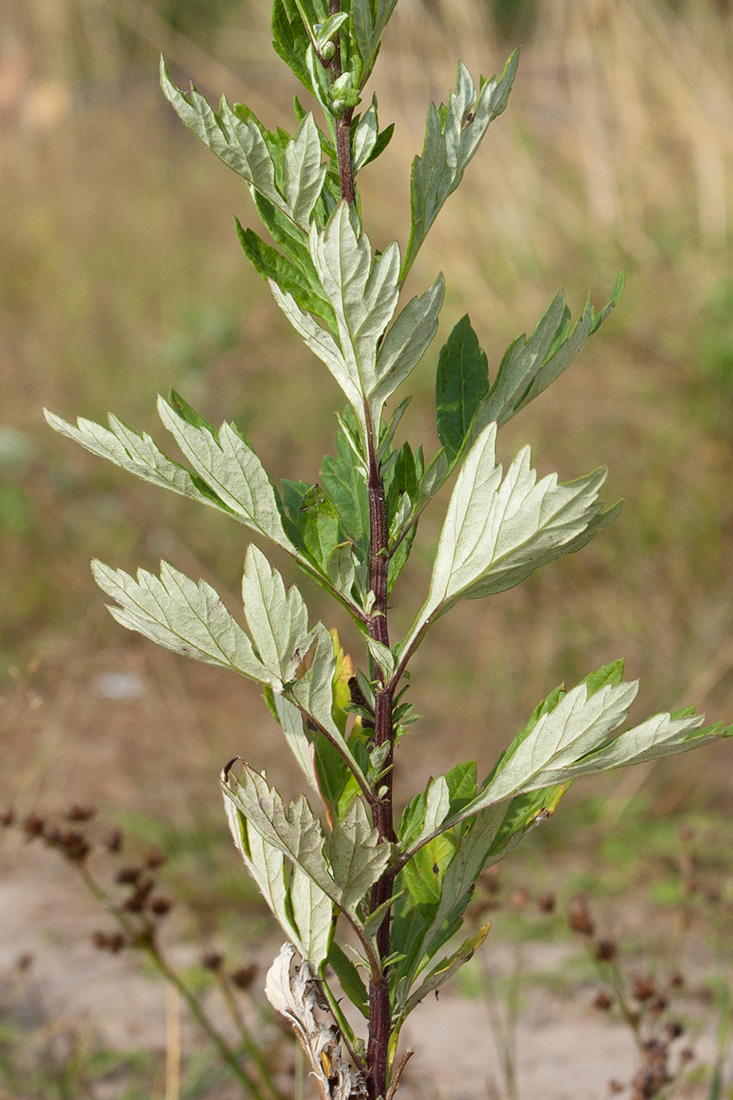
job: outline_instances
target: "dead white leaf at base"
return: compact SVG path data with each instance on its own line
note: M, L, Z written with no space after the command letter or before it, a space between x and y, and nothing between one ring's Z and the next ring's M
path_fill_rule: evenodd
M266 975L265 992L268 1000L278 1014L290 1023L311 1065L311 1075L316 1079L322 1100L366 1100L367 1090L364 1075L360 1070L354 1069L341 1052L341 1032L330 1013L307 960L291 965L297 953L292 944L285 943Z

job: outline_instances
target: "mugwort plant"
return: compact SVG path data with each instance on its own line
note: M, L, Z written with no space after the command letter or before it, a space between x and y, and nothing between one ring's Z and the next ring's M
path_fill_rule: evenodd
M396 396L435 338L445 287L441 275L421 294L401 305L402 286L434 221L508 99L519 59L513 53L500 77L475 83L462 63L445 105L429 104L424 146L412 165L409 239L403 256L396 242L375 251L365 230L357 181L360 171L384 152L394 127L380 128L377 99L360 103L397 0L274 0L274 47L317 103L320 121L295 98L295 133L267 129L248 107L222 100L216 112L194 88L184 95L161 64L162 89L187 128L245 181L268 237L237 225L241 247L301 339L332 374L345 396L335 455L324 458L318 485L295 479L273 484L247 438L230 422L216 428L175 393L158 402L159 415L185 457L182 465L111 414L108 428L80 418L75 427L47 412L52 428L142 478L224 512L258 537L246 552L242 584L244 624L230 614L213 588L163 563L158 576L141 569L135 577L97 561L92 568L118 622L177 652L230 669L260 685L313 794L286 804L264 775L237 759L221 775L226 809L236 846L288 940L268 973L265 992L275 1009L293 1025L323 1099L392 1100L407 1058L398 1043L407 1016L467 961L487 937L488 926L461 932L473 886L482 871L502 859L533 825L549 817L575 778L702 746L733 731L704 723L691 709L659 714L621 732L638 685L624 680L621 660L596 670L569 691L560 685L539 704L485 778L478 779L475 762L460 762L411 796L399 819L395 813L394 760L401 738L416 716L406 694L409 664L435 622L458 602L504 592L563 555L579 550L620 512L599 502L605 469L562 485L555 474L538 479L525 446L504 473L495 456L496 433L566 369L619 301L622 279L598 313L589 301L574 324L561 291L531 333L512 342L493 375L468 316L458 321L438 355L435 397L439 450L428 459L420 445L399 438L400 421L410 398ZM454 479L424 601L404 637L394 638L389 614L424 511L447 480ZM324 624L311 625L303 597L270 563L259 543L278 546L348 612L364 640L363 662L357 669Z

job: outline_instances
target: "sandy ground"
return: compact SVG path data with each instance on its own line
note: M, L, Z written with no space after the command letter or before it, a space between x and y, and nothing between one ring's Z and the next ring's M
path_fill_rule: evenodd
M186 679L172 655L134 642L90 650L85 643L26 678L5 705L4 767L0 773L0 806L13 803L21 811L57 812L71 802L97 801L108 810L134 808L165 820L211 821L221 812L215 777L224 760L239 751L260 765L271 748L272 729L250 725L249 744L241 741L242 714L262 703L246 683L222 695L216 672L191 664ZM16 1018L30 1026L45 1019L93 1031L109 1049L165 1048L167 1002L164 984L145 975L140 959L129 954L112 957L91 948L90 935L110 923L68 867L57 857L10 830L0 836L0 1009L11 1005ZM639 1064L628 1030L592 1007L596 986L527 981L512 1039L519 1100L605 1100L610 1079L628 1082ZM409 1100L507 1100L506 1076L501 1071L502 1045L485 999L460 997L453 986L436 1001L431 995L406 1024L402 1041L415 1049L399 1094ZM571 945L525 944L523 950L522 973L563 975ZM200 951L188 944L176 914L165 924L173 960L183 967L194 961ZM483 948L493 974L508 973L515 957L498 938ZM256 949L263 974L279 947L277 937ZM714 1047L707 1033L695 1042L698 1063L710 1063ZM19 979L16 962L26 952L34 957L32 965ZM182 1014L184 1043L196 1041L196 1033ZM103 1098L117 1100L120 1092L108 1091Z
M2 998L27 1025L49 1018L67 1026L92 1029L102 1043L113 1049L166 1048L166 991L162 983L144 975L138 958L128 954L112 957L92 949L90 935L94 928L105 927L105 916L65 867L43 850L25 847L5 862L0 888L0 975L4 975ZM591 1007L596 987L586 983L569 992L533 984L525 989L513 1040L518 1096L525 1100L541 1095L547 1100L605 1100L610 1079L629 1081L637 1065L637 1056L628 1030ZM506 1084L501 1069L501 1044L486 1001L482 997L464 998L451 991L427 999L409 1020L403 1032L403 1045L416 1051L405 1074L401 1094L408 1100L480 1100L506 1097ZM571 945L529 944L522 946L522 969L525 974L561 972L573 950ZM486 946L492 972L500 976L516 964L513 952L498 945ZM178 943L172 927L171 959L183 967L196 957L191 947ZM33 964L20 983L8 980L19 957L26 952L33 955ZM696 1041L698 1062L707 1062L713 1054L712 1036L705 1034ZM278 946L275 939L261 948L263 972ZM184 1018L184 1042L195 1041L195 1028ZM215 1003L210 1011L221 1016Z

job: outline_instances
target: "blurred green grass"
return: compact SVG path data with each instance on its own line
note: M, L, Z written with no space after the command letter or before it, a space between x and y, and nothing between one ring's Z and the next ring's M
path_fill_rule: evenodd
M553 1L401 0L376 75L382 124L395 119L398 133L382 162L364 173L364 207L375 244L407 237L410 159L420 149L427 98L444 99L461 55L474 74L498 71L521 34L522 62L510 104L439 220L411 280L416 290L442 268L449 286L441 333L468 309L495 371L505 346L521 331L531 329L561 284L576 314L589 287L600 301L624 268L628 290L613 318L562 380L506 429L503 454L531 441L537 468L569 479L608 463L608 498L627 500L620 521L585 550L496 599L459 607L439 625L415 661L415 698L424 719L404 745L405 766L417 784L454 756L478 754L485 766L548 690L622 654L642 684L640 709L698 702L714 720L733 714L732 534L733 288L730 260L733 14L723 3L638 0ZM50 434L41 421L41 408L99 419L110 408L133 426L155 431L154 396L172 385L211 418L237 419L274 475L317 478L319 458L333 447L338 391L287 329L263 285L239 252L231 216L252 217L247 189L185 133L156 88L157 50L164 49L181 83L191 78L211 97L245 98L271 125L286 124L294 82L268 50L268 4L198 6L90 1L27 4L1 14L4 48L0 58L0 241L0 533L4 563L0 663L19 685L8 709L19 769L32 766L28 746L65 689L86 691L84 709L64 709L64 735L73 747L94 721L114 730L127 703L89 702L88 682L106 650L135 665L144 649L107 620L86 564L93 555L125 568L153 567L160 555L236 594L245 544L240 528L135 482ZM239 748L252 693L206 669L190 674L188 698L201 754ZM655 770L661 799L710 801L729 788L720 766L725 746ZM403 626L422 600L440 506L425 521L394 620ZM414 439L435 439L431 401L437 346L416 373L416 396L405 422ZM144 698L135 711L139 738L159 719ZM636 772L617 789L625 799L647 775ZM304 583L314 616L333 614ZM35 717L24 707L35 691L44 704Z

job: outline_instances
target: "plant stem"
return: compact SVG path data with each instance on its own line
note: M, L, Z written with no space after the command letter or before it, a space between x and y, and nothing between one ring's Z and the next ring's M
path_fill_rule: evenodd
M368 487L370 522L369 585L375 595L374 612L368 628L370 636L385 646L389 645L387 596L388 576L388 528L384 485L379 467L374 429L367 411L368 439ZM383 965L380 974L370 980L369 994L370 1006L368 1060L370 1100L387 1095L388 1057L391 1022L388 979ZM394 842L392 786L393 746L394 735L392 718L394 684L384 683L375 694L375 741L377 746L388 743L390 747L384 766L387 774L378 780L377 800L372 806L373 822L382 841ZM371 897L371 912L387 902L393 891L394 875L391 870L384 873L373 886ZM388 957L390 950L390 914L387 910L377 933L377 946L380 959ZM376 680L382 676L382 669L375 663L374 673Z
M353 108L348 108L341 117L335 118L336 149L340 183L341 197L350 204L354 203L356 198L351 150L351 126L353 114ZM335 54L330 64L330 70L334 81L342 75L340 40L340 34L336 33L333 40L336 50ZM329 16L337 14L341 11L340 0L329 0Z

